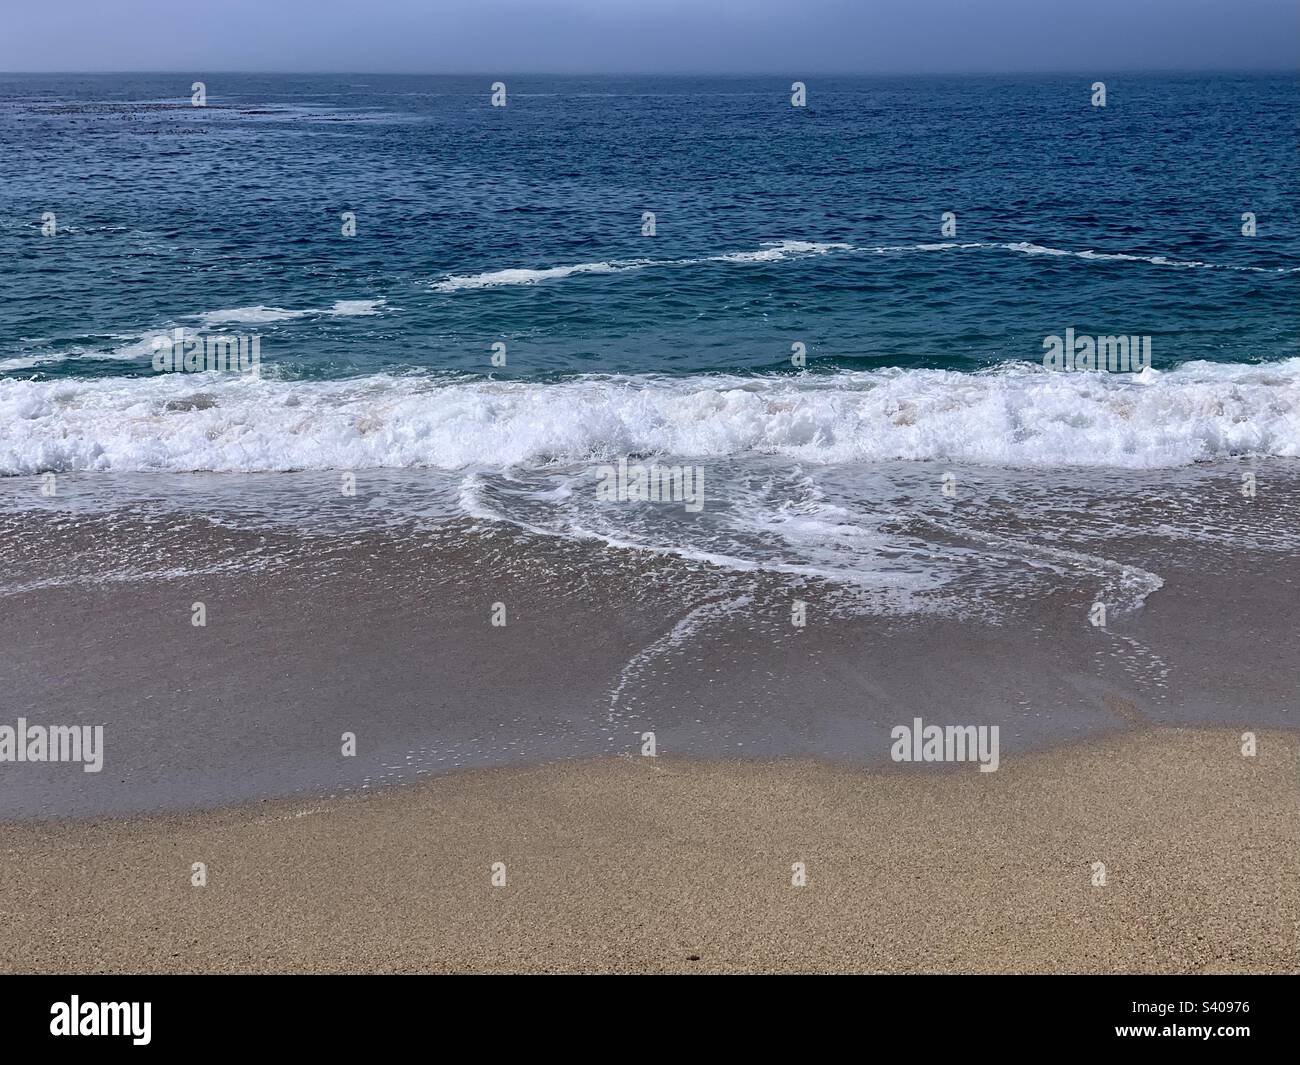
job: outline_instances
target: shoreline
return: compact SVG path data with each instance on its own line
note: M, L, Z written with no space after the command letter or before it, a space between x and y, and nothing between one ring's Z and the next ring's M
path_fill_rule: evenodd
M0 626L9 635L0 674L8 705L0 723L103 731L101 773L59 763L0 764L0 817L28 820L216 808L250 799L338 794L415 781L451 771L638 752L647 731L668 758L806 758L871 766L889 763L895 727L913 722L999 731L1002 759L1140 725L1293 728L1293 601L1300 577L1295 541L1297 472L1270 466L1257 500L1243 500L1234 469L1124 478L1070 491L1041 476L994 481L950 515L917 512L891 535L914 538L943 584L912 595L904 606L846 582L765 570L730 570L655 553L541 536L497 522L379 525L398 497L423 485L414 474L362 486L359 505L317 477L258 479L209 508L204 477L149 495L133 480L108 510L75 506L75 489L52 509L0 508L0 538L12 556L0 592ZM938 467L899 474L930 488L941 509ZM1116 497L1127 499L1123 527L1107 536ZM1089 623L1097 600L1111 605L1104 628ZM342 753L346 736L355 736L355 758Z
M994 772L862 769L803 759L776 762L624 757L461 772L362 796L260 802L190 814L0 826L0 891L32 902L0 930L0 963L7 972L541 972L1297 972L1300 960L1300 811L1295 770L1300 738L1291 731L1259 730L1257 756L1242 757L1234 730L1160 727L1023 755ZM195 861L206 863L207 885L190 885ZM792 885L794 862L805 863L806 886ZM505 886L491 885L495 862L505 862ZM1093 885L1098 861L1106 863L1106 885Z
M782 572L724 569L654 553L535 535L498 521L400 522L402 493L428 488L416 474L363 483L359 509L319 476L252 480L212 506L209 478L186 479L179 493L112 478L110 505L56 504L0 508L0 536L13 557L0 592L6 722L103 729L101 773L63 762L0 766L0 891L22 902L0 932L0 967L31 972L1296 972L1300 951L1300 734L1293 726L1296 473L1287 463L1261 470L1258 498L1242 496L1238 468L1088 478L964 474L970 497L950 506L938 491L938 466L895 471L884 482L923 502L891 519L891 544L907 538L941 584L912 595L903 611L870 589ZM998 768L890 762L894 730L917 719L944 728L999 731ZM906 568L912 555L879 549L861 560ZM1089 622L1098 600L1113 607L1101 628ZM643 733L655 733L657 758L640 755ZM1258 736L1256 756L1240 753L1245 730Z

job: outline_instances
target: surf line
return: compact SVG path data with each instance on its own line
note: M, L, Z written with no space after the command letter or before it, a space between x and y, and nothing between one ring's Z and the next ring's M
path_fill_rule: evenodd
M448 275L430 285L434 291L451 293L464 290L526 285L583 274L615 274L651 268L678 267L715 263L768 263L821 256L833 253L882 255L917 252L994 249L1024 254L1074 258L1095 262L1135 262L1158 266L1266 273L1300 273L1300 268L1211 263L1197 260L1172 259L1164 255L1065 249L1025 242L939 242L870 246L839 242L784 240L763 243L757 250L732 252L703 257L659 260L653 259L608 260L540 268L509 268L469 275Z
M824 255L833 252L865 251L846 243L831 243L796 240L765 242L757 250L733 252L695 258L610 260L540 268L510 268L470 275L449 275L431 284L434 291L450 293L463 290L525 285L583 274L613 274L652 268L679 267L715 263L738 264L775 262Z
M607 722L612 725L625 690L652 660L677 649L704 625L717 618L726 616L749 605L754 600L750 594L744 594L739 596L715 598L697 606L676 622L669 631L644 647L629 659L620 672L616 686L611 691L611 700L607 715Z

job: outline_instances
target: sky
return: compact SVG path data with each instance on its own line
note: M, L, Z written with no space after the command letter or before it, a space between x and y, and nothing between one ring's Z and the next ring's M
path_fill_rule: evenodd
M1184 69L1300 69L1300 0L210 0L5 0L0 29L0 71L242 71L408 73L751 73L805 76L821 73L1084 72Z

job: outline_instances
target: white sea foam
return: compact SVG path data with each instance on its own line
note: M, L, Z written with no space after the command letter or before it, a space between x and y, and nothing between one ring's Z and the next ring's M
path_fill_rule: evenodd
M1087 260L1124 262L1141 262L1153 265L1187 269L1213 269L1265 273L1289 273L1300 272L1300 268L1246 265L1218 264L1195 260L1173 259L1163 255L1152 255L1097 251L1089 249L1083 250L1071 250L1045 246L1027 242L1014 242L995 245L968 245L964 246L997 247L1016 252L1032 255L1046 255L1062 257L1074 257Z
M780 376L586 376L549 384L387 374L333 381L286 381L202 374L48 381L0 380L0 473L12 475L50 470L227 471L397 467L463 468L588 462L637 452L712 461L746 455L770 455L815 465L923 459L1017 466L1169 467L1229 456L1300 456L1300 358L1265 365L1190 363L1170 371L1131 375L1052 373L1025 362L977 373L894 369Z
M576 274L611 273L640 269L646 266L667 264L651 260L627 260L623 261L603 261L540 269L507 269L464 276L451 276L431 286L437 291L446 292L502 286L535 284L542 281L562 279Z
M733 252L700 258L609 260L538 269L512 268L471 275L452 275L431 284L435 291L450 293L462 290L533 284L544 281L560 280L577 274L611 274L652 268L682 267L710 263L733 263L772 262L797 257L826 254L830 252L854 250L851 244L815 242L800 240L784 240L765 243L755 250Z
M198 320L204 329L230 325L255 325L314 317L356 317L380 314L387 305L385 298L335 301L329 308L299 309L295 310L261 305L203 312L191 316L186 320ZM113 338L124 342L105 350L77 346L66 352L40 352L0 360L0 371L13 372L70 361L89 360L107 361L151 359L155 351L154 341L156 337L170 334L175 326L169 325L142 336L120 336Z
M16 371L38 367L63 361L67 357L62 354L50 354L46 355L17 357L0 360L0 371Z
M748 594L708 601L694 608L676 622L670 630L641 649L627 661L620 672L616 685L611 689L607 720L610 725L625 717L620 701L625 705L640 678L650 671L651 664L662 669L662 660L690 647L701 629L709 624L741 612L751 605L754 600Z
M1011 251L1019 254L1077 258L1085 260L1146 263L1151 265L1189 269L1216 269L1263 273L1300 273L1300 267L1287 267L1217 264L1194 260L1173 259L1166 256L1064 249L1027 242L948 242L863 246L840 242L821 242L802 240L765 242L760 248L699 258L607 260L536 269L512 268L470 275L451 275L432 283L433 290L445 293L555 281L582 274L613 274L652 268L676 268L711 263L764 263L836 253L887 254L961 251L978 249Z
M66 352L46 352L0 360L0 371L16 371L61 363L67 361L108 361L129 360L153 355L152 337L141 338L117 337L125 342L107 350L90 349L78 346Z
M328 308L289 309L260 305L203 312L194 316L206 326L229 324L258 324L312 317L343 317L366 316L380 313L387 301L381 299L339 300Z
M702 261L736 263L781 261L787 258L827 254L832 252L853 250L853 245L845 243L830 243L795 240L766 243L759 249L752 251L734 252L712 257ZM684 265L698 260L683 260Z

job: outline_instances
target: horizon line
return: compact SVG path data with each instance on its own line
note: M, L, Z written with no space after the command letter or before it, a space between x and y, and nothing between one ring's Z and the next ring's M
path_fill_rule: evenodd
M630 77L793 78L821 77L929 77L1038 76L1087 77L1106 76L1144 74L1300 74L1300 67L1252 67L1230 66L1218 67L1154 66L1144 68L1036 69L892 70L864 71L811 71L778 73L770 71L706 71L698 70L560 71L556 70L514 71L430 71L412 70L366 71L362 70L237 68L221 69L212 68L109 70L0 70L0 76L25 75L130 76L153 75L194 76L195 69L204 69L208 75L234 74L239 75L384 77L596 77L607 78Z

